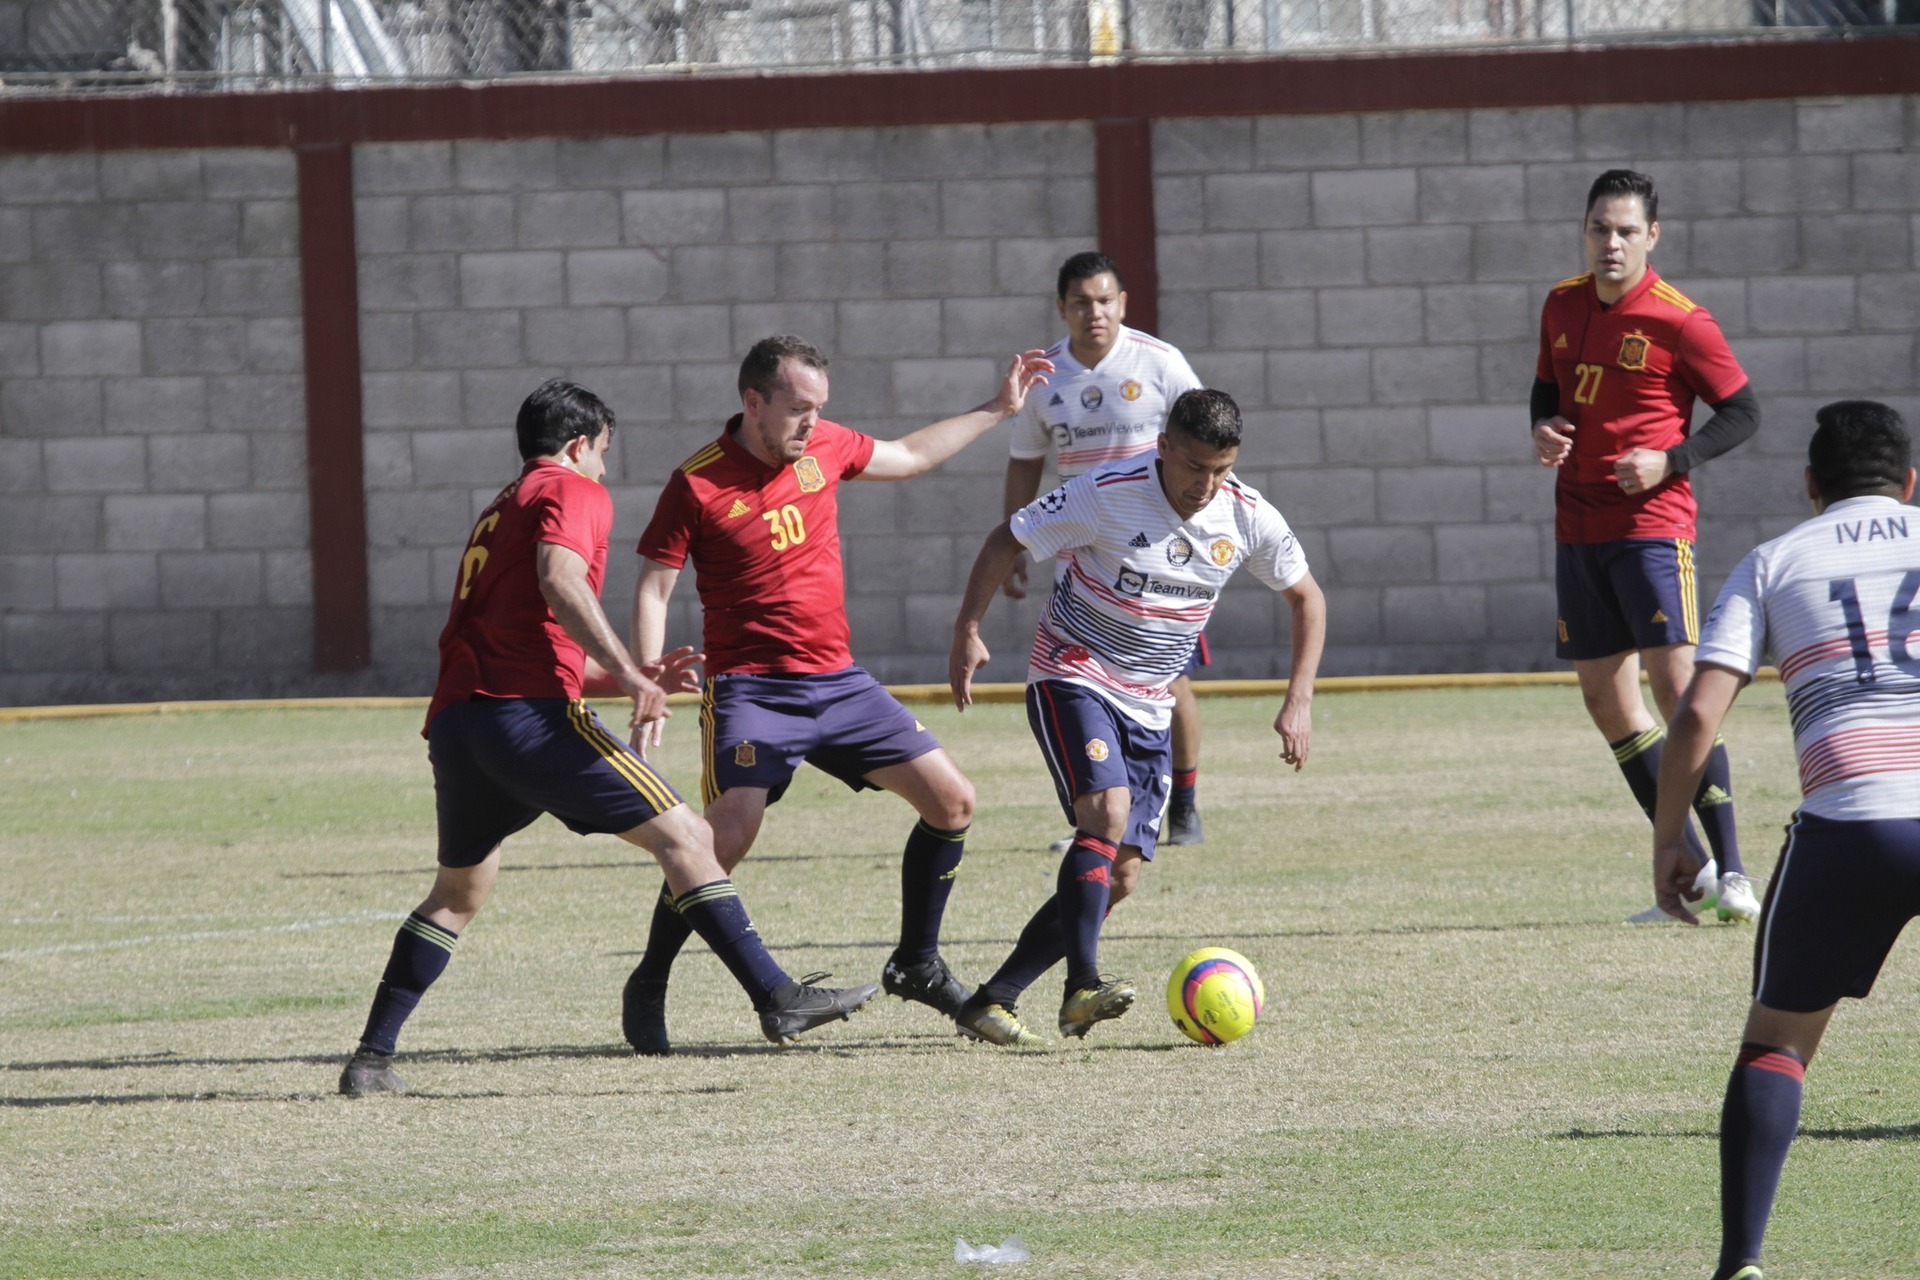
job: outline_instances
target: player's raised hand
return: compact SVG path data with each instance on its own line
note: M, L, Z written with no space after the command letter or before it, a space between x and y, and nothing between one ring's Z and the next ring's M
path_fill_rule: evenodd
M1296 703L1290 696L1283 705L1274 723L1274 729L1282 740L1281 759L1293 765L1296 772L1303 769L1309 754L1312 731L1310 703Z
M950 686L953 693L957 709L963 711L972 704L971 686L973 675L990 660L990 652L975 631L956 631L949 662Z
M1566 461L1572 450L1572 439L1575 429L1574 425L1562 416L1556 415L1549 419L1544 419L1534 424L1532 438L1538 460L1542 466L1556 468Z
M1694 883L1705 864L1701 855L1682 841L1664 844L1656 842L1653 857L1653 874L1656 904L1667 914L1687 924L1698 925L1698 919L1686 906L1687 902L1700 900L1703 890Z
M1671 462L1665 450L1636 448L1627 451L1616 460L1614 466L1616 481L1625 493L1640 493L1650 491L1672 475Z
M1046 374L1054 371L1055 365L1047 358L1044 349L1029 349L1012 358L993 405L1002 417L1012 416L1020 411L1029 392L1036 386L1047 384Z

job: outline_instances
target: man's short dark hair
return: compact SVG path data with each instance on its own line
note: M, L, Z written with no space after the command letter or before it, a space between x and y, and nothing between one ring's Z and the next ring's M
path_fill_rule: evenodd
M1117 264L1108 256L1095 250L1074 254L1062 264L1057 277L1057 296L1064 300L1071 285L1075 282L1090 279L1101 274L1112 274L1118 288L1124 291L1125 285Z
M755 391L764 399L771 399L780 381L783 362L791 359L825 374L829 368L828 358L817 347L796 335L784 334L764 338L754 344L740 365L738 388L743 396L750 389Z
M1226 392L1210 389L1194 389L1181 394L1170 409L1166 425L1168 431L1178 431L1199 442L1215 449L1237 448L1241 442L1241 416L1236 403Z
M1626 169L1614 169L1603 172L1595 179L1589 190L1585 211L1590 214L1596 202L1603 198L1633 196L1641 198L1649 226L1658 221L1658 198L1653 179L1644 173Z
M1817 428L1810 441L1808 457L1815 484L1823 500L1830 503L1857 496L1888 494L1898 497L1903 491L1911 464L1911 441L1900 414L1888 405L1870 400L1847 400L1827 404L1816 411Z
M591 441L615 426L614 414L597 396L574 383L556 378L542 384L526 398L518 411L516 429L519 451L523 460L556 455L574 438L583 436Z

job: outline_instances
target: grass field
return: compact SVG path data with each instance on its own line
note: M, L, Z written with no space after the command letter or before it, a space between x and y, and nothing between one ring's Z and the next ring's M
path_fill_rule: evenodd
M1745 1005L1752 929L1622 926L1649 898L1645 827L1570 688L1322 694L1309 770L1282 772L1265 700L1208 700L1204 847L1168 850L1108 927L1102 963L1143 987L1136 1010L1070 1047L1024 1054L962 1043L930 1011L888 1000L785 1051L764 1044L738 990L704 948L682 960L669 1010L681 1054L642 1061L623 1051L616 1010L659 879L639 851L543 821L510 843L498 892L401 1038L411 1096L348 1101L333 1094L399 918L427 888L432 852L431 786L414 711L249 711L0 725L0 1277L933 1276L959 1274L952 1243L1021 1235L1034 1257L1013 1274L1101 1277L1705 1277L1717 1242L1717 1107ZM1868 1002L1843 1010L1808 1078L1807 1104L1769 1239L1769 1280L1920 1276L1920 948L1908 942ZM777 809L737 881L761 931L788 969L876 979L896 926L898 852L911 820L903 804L806 775ZM977 783L982 803L947 926L946 952L963 977L982 978L1051 884L1054 859L1040 851L1062 825L1017 705L922 711ZM1202 943L1242 949L1265 974L1269 1014L1248 1040L1211 1052L1180 1040L1157 998L1172 961ZM1778 685L1745 696L1728 728L1750 871L1768 873L1796 791ZM670 727L668 774L692 789L694 722L685 712ZM1049 1031L1058 989L1051 974L1022 1010Z

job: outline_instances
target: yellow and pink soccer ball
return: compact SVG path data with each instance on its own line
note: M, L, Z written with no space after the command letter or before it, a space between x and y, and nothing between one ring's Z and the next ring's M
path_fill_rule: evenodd
M1167 986L1167 1007L1174 1023L1187 1037L1203 1045L1218 1046L1240 1038L1252 1029L1264 1008L1264 986L1252 963L1242 954L1227 948L1207 947L1192 951L1175 965Z

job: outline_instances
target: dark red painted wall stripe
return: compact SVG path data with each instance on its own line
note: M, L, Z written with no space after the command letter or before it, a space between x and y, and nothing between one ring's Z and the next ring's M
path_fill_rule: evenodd
M1144 118L1096 121L1094 129L1096 198L1099 247L1120 265L1127 288L1127 323L1146 332L1157 333L1157 244L1154 213L1151 122Z
M298 186L308 456L309 530L313 574L314 670L324 672L354 671L370 665L367 531L363 482L363 444L357 280L351 148L342 143L296 147Z
M826 127L912 126L934 124L1696 101L1920 92L1920 36L1892 35L1868 40L1784 39L1705 45L1648 45L1331 57L914 72L634 77L620 80L515 82L227 95L37 98L0 98L0 151L295 145L460 138L614 135Z

